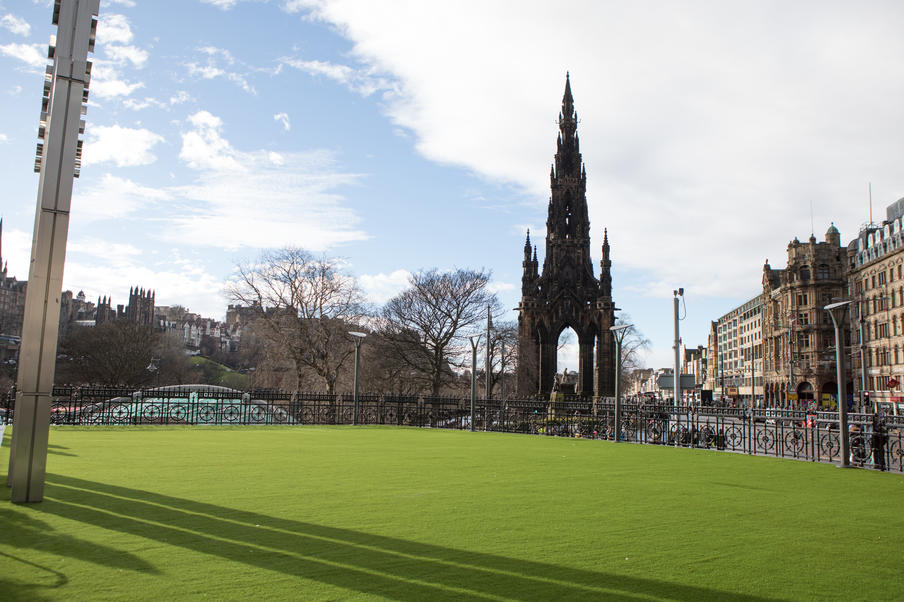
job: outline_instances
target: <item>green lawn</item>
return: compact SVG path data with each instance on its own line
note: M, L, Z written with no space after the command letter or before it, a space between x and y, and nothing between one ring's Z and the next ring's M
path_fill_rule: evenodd
M520 435L371 427L76 427L52 429L45 502L13 506L6 486L0 489L0 599L301 599L386 598L400 600L451 599L863 599L900 599L904 594L901 559L904 554L904 476L726 453ZM8 431L0 456L5 481L10 435Z

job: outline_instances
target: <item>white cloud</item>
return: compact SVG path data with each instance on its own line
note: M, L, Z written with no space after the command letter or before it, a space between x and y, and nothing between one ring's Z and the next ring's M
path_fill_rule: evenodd
M123 100L123 106L133 110L142 110L152 106L160 108L165 108L167 104L153 98L147 97L141 100L130 98Z
M200 111L188 117L188 122L195 128L182 134L182 147L179 157L187 163L191 168L240 172L245 169L236 158L237 154L220 134L222 122L219 118L206 111Z
M490 292L495 293L512 290L513 290L517 287L511 283L494 281L488 284L487 288Z
M101 13L98 18L97 31L97 47L103 47L110 44L127 44L132 41L133 35L129 21L125 15L109 13Z
M83 161L85 165L102 163L109 161L114 163L119 167L146 165L156 162L156 157L151 151L156 144L164 141L162 136L143 128L129 128L116 125L112 126L95 126L88 129L88 135L83 154Z
M170 105L182 104L186 102L191 99L190 95L184 91L178 91L177 93L170 97L169 101L168 101Z
M278 121L283 127L285 131L290 131L291 128L289 115L285 112L274 114L274 120Z
M130 95L136 90L144 87L144 84L140 82L131 83L121 78L118 68L113 64L107 61L99 60L95 60L92 72L92 79L90 88L91 94L103 98L113 98Z
M29 24L23 19L12 14L7 14L0 17L0 27L2 27L17 35L28 36L31 29Z
M118 45L108 45L104 47L105 54L112 60L119 63L123 63L127 61L131 62L136 67L143 67L148 58L148 52L134 46Z
M202 54L207 55L203 64L196 61L187 62L185 65L190 75L206 79L223 78L234 83L250 94L256 94L254 87L248 82L245 74L235 69L226 69L223 65L231 67L236 64L236 60L228 50L210 46L206 46L198 49Z
M566 11L549 2L519 2L516 15L506 3L411 4L390 6L363 1L287 3L287 10L312 9L312 17L327 22L353 42L350 68L315 61L285 60L287 65L349 85L353 73L374 74L392 82L383 98L390 119L415 136L418 151L435 162L463 166L490 180L516 184L536 200L535 211L542 212L549 193L549 166L557 133L555 123L566 70L570 68L585 162L594 252L598 257L603 228L608 226L613 262L631 274L632 285L669 294L678 282L699 294L732 296L757 284L765 256L782 265L788 239L809 234L809 201L816 199L818 237L833 219L847 238L865 218L860 199L868 180L882 179L892 201L904 188L904 179L896 158L904 154L904 132L897 100L904 95L904 79L887 76L898 71L897 57L904 55L904 39L898 34L904 7L887 3L883 9L866 13L851 5L801 3L779 12L752 5L697 3L660 6L655 12L641 5L583 2Z
M21 281L28 279L31 256L31 248L33 233L10 228L8 223L4 224L3 235L2 259L4 263L8 265L9 275L14 276Z
M388 274L382 273L371 275L362 275L358 277L358 281L365 293L369 301L378 304L383 304L396 295L406 289L410 286L409 280L411 273L403 269L398 269Z
M185 91L179 91L167 100L162 101L155 98L147 97L141 100L130 98L124 99L122 103L124 107L134 110L142 110L149 107L154 107L168 110L173 106L187 102L191 98Z
M294 57L282 57L279 65L286 65L313 76L324 76L366 97L380 90L395 91L395 84L392 79L375 75L375 69L358 69L345 65L316 60L306 60Z
M193 245L232 249L244 246L264 248L295 244L315 251L324 250L344 242L365 239L367 235L355 227L360 220L354 212L342 206L342 197L335 192L335 188L356 183L361 176L337 172L332 154L326 151L279 153L265 150L253 151L237 150L223 135L223 121L207 111L200 111L187 118L188 130L182 133L182 146L179 157L200 174L192 184L168 189L172 194L186 202L182 212L171 215L167 235Z
M170 193L164 190L143 186L131 180L105 173L99 181L90 186L76 188L73 196L72 219L81 222L91 222L103 220L120 220L172 198Z
M8 138L8 137L6 134L0 133L0 143L4 143L7 142Z
M104 56L93 60L91 93L101 98L111 98L126 97L144 86L144 82L130 82L121 75L122 69L143 68L148 61L149 55L147 51L130 44L134 37L129 21L124 15L104 13L99 18L97 47ZM147 102L125 100L123 104L129 108L143 108L148 106Z
M223 10L227 10L233 8L237 4L238 0L201 0L203 3L212 5Z
M9 43L10 44L0 45L0 53L15 58L24 62L31 67L43 69L49 62L46 56L46 46L39 44L31 44Z

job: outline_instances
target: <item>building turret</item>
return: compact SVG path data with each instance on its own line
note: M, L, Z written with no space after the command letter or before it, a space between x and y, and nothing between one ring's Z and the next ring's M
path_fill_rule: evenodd
M834 225L833 221L830 226L825 235L827 243L833 246L841 246L840 237L840 232Z

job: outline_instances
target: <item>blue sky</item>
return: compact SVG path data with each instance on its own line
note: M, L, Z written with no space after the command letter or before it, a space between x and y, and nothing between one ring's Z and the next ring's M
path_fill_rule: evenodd
M64 287L124 303L133 284L156 290L158 305L181 304L211 318L225 315L224 285L236 263L256 257L262 248L292 244L342 257L376 304L404 287L406 273L422 268L487 267L506 308L518 305L524 230L542 242L556 125L566 70L570 71L588 180L588 195L596 270L604 226L610 236L615 301L654 343L647 364L654 367L671 365L672 289L685 287L687 312L681 331L687 347L706 343L708 323L758 292L764 260L783 268L789 240L823 234L833 220L847 243L869 216L867 185L872 181L874 216L881 220L886 205L904 195L904 120L901 113L904 6L896 2L835 3L831 2L402 2L262 0L102 0L81 177L75 185ZM46 43L51 32L51 1L0 0L0 69L3 75L0 157L5 168L3 257L14 275L26 279L38 176L32 172ZM573 352L560 362L574 368Z

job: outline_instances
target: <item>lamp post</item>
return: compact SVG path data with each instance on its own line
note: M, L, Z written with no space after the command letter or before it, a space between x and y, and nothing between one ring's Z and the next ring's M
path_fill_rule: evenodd
M620 424L621 402L620 379L620 374L622 358L622 342L632 324L623 324L610 327L610 331L612 331L616 339L617 347L617 360L615 368L615 411L614 416L615 442L620 442Z
M359 415L359 401L358 390L359 376L360 354L360 347L367 334L360 332L354 332L350 331L348 334L354 337L355 347L355 361L354 384L353 402L354 406L353 412L353 424L357 426Z
M481 335L480 334L470 336L469 339L472 349L472 363L471 386L470 411L470 429L473 433L475 429L475 416L476 394L477 387L476 380L477 352L477 348Z
M840 392L846 391L844 371L844 352L842 328L844 311L851 302L851 300L833 303L824 307L831 317L835 331L836 371L836 377L838 396L839 431L841 447L841 467L849 467L850 443L847 420L847 404L846 395ZM836 319L835 310L840 310L839 315Z
M153 356L149 364L146 368L152 375L156 376L156 388L159 388L159 368L157 364L159 362L159 358Z

